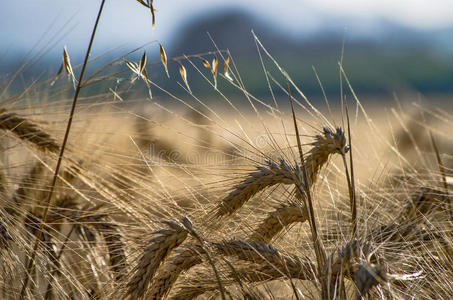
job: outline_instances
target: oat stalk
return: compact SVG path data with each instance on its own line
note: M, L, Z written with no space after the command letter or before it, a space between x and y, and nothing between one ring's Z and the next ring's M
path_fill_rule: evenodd
M36 254L39 247L43 231L44 225L46 221L53 193L56 183L63 158L71 127L79 94L81 90L81 85L88 61L97 28L102 12L104 6L105 0L102 0L94 26L86 53L77 85L70 112L63 141L60 150L57 163L47 199L44 211L36 237L36 238L31 256L27 258L26 267L26 273L24 277L23 284L20 294L20 298L24 300L30 276L34 266Z

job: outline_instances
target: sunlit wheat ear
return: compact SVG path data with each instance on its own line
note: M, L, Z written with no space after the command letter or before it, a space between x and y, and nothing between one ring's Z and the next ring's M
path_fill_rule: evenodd
M315 141L310 144L313 146L309 151L305 159L305 164L307 172L309 183L310 186L316 182L319 172L326 163L330 155L335 153L340 154L346 153L349 149L348 145L346 145L346 138L344 133L341 128L337 128L335 131L328 128L324 128L323 133L316 136Z
M279 164L269 161L266 166L261 166L257 167L258 170L249 174L248 177L239 184L234 186L234 190L230 192L228 196L225 197L219 205L216 214L218 216L230 215L240 208L251 198L256 194L266 188L280 183L287 184L293 184L293 168L282 159Z
M281 259L280 253L273 247L269 245L262 242L250 242L239 240L233 240L215 244L217 250L220 254L229 256L233 256L241 260L247 261L255 263L265 263L275 261L277 261Z
M150 293L147 295L149 299L162 299L166 297L175 283L181 273L188 270L194 266L202 263L201 252L202 250L200 245L188 245L181 249L176 249L174 255L168 259L161 271L158 274L153 281Z
M170 229L163 229L155 232L156 236L150 241L150 245L146 247L137 265L134 269L132 278L127 285L128 288L126 297L130 299L139 299L143 297L147 288L154 276L154 275L159 267L171 252L175 248L179 246L186 238L188 233L180 224L172 221L165 221L164 223L168 225Z
M296 222L305 222L308 218L307 211L301 194L296 189L296 196L299 202L289 202L285 203L269 214L254 232L250 238L252 240L268 242L286 227ZM329 155L336 153L341 153L347 151L346 140L345 136L342 130L338 128L335 133L332 130L325 128L322 135L316 135L316 140L311 143L313 147L305 158L305 163L310 188L315 182L321 169L328 161Z
M212 243L219 255L224 256L233 257L241 261L236 264L236 274L229 274L230 279L237 278L253 283L269 280L273 280L281 278L295 278L305 280L314 280L314 275L315 265L308 260L294 255L289 255L283 254L270 245L260 242L250 242L239 240L234 240L218 243ZM200 284L198 278L193 277L188 280L188 284L179 289L171 299L192 299L197 296L217 289L212 280L206 284ZM228 283L234 283L234 280Z
M286 202L267 215L266 219L264 220L252 234L249 239L253 241L261 241L265 243L268 243L278 234L285 228L290 225L296 222L305 222L308 218L307 211L303 203L290 202Z
M59 147L55 140L47 133L41 129L35 124L25 118L21 117L15 113L8 112L4 109L0 109L0 129L12 132L19 138L25 141L27 141L33 144L41 150L47 150L51 152L56 153L59 149Z

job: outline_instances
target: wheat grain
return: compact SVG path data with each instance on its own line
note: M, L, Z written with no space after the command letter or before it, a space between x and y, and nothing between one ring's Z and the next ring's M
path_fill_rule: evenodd
M300 203L287 203L283 204L274 211L270 213L254 232L249 240L259 240L267 243L284 228L295 222L305 222L308 218L308 214L302 197L305 197L296 189L296 195ZM324 128L323 134L316 136L316 140L312 144L313 148L309 152L305 160L305 165L310 187L314 184L322 167L328 160L329 155L336 153L344 153L346 145L346 140L342 129L337 129L335 133L329 129Z

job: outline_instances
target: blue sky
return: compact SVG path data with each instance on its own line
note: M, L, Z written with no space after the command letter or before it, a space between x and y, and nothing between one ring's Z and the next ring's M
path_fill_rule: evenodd
M213 13L234 7L242 8L264 19L272 26L294 35L303 32L317 31L333 21L337 27L343 27L347 35L348 26L356 26L364 31L364 34L373 34L379 20L384 20L421 30L432 29L439 29L453 26L453 1L437 0L428 1L412 0L382 0L378 1L350 0L282 0L278 1L260 0L229 0L226 6L225 1L213 0L178 0L154 1L157 12L157 27L152 31L150 12L133 0L107 0L96 42L104 48L124 45L130 47L139 46L149 41L158 40L165 45L175 37L175 33L190 20L208 13ZM78 50L85 48L100 1L90 0L69 1L65 0L29 0L25 1L2 1L0 9L0 26L1 54L18 48L28 50L36 43L48 44L60 51L65 44L70 49ZM350 20L358 20L351 24Z

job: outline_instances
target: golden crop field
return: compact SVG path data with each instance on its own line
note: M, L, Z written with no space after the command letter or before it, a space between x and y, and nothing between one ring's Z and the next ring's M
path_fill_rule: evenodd
M154 48L160 59L151 62L145 51L137 61L122 56L102 68L83 74L87 62L74 66L65 48L59 74L32 83L17 94L7 92L9 86L20 74L21 70L3 82L0 103L1 154L0 159L0 293L2 299L375 299L450 299L453 294L453 212L451 192L453 181L453 141L449 131L453 126L452 106L441 101L438 105L415 99L402 99L383 105L362 103L341 64L338 70L343 92L336 100L311 101L261 43L258 36L254 36L262 63L264 84L269 86L269 98L256 97L247 90L232 56L224 50L174 58L168 57L160 44ZM146 70L152 65L161 67L161 74L186 92L181 96L166 90L149 76ZM191 89L191 77L202 77L213 92L208 96L200 96ZM130 91L139 87L148 91L140 96L131 96ZM103 88L84 94L87 87L100 83ZM179 74L169 74L168 64L177 64ZM232 97L222 89L227 85L237 91ZM152 1L138 1L153 12ZM276 89L285 96L274 96Z

